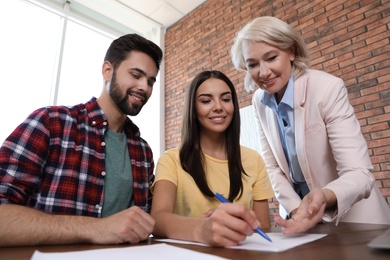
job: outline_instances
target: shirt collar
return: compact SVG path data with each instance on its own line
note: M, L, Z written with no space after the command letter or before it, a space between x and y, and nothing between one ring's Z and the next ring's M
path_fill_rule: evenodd
M88 114L89 118L90 121L92 125L104 125L104 127L108 127L107 122L107 118L103 111L100 107L97 102L97 100L94 96L90 101L85 104L85 108ZM136 136L140 136L140 132L139 129L128 116L124 124L124 130L128 136L129 135Z
M288 82L286 90L281 101L281 103L283 103L293 108L294 94L294 81L293 76L291 76ZM270 94L265 91L264 90L263 95L261 102L262 104L271 108L276 106L277 108L277 104L276 99L274 94Z

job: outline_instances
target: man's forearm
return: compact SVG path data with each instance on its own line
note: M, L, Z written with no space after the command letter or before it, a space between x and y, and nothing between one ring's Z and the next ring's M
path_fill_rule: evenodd
M40 245L57 244L63 244L82 243L89 242L88 235L88 231L86 234L86 223L98 220L94 218L77 216L53 215L20 205L5 204L0 206L0 246Z

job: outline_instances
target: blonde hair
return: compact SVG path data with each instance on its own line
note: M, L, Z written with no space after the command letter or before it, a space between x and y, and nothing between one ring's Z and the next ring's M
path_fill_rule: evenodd
M299 34L288 24L277 18L268 16L264 16L255 19L246 25L239 31L237 36L231 49L231 55L233 64L236 69L240 71L247 71L244 82L245 88L247 92L253 92L258 87L248 72L243 55L242 46L244 41L259 42L264 42L282 50L293 50L295 57L294 61L292 61L292 69L294 77L300 77L309 67L309 61L310 63L309 52L305 43Z

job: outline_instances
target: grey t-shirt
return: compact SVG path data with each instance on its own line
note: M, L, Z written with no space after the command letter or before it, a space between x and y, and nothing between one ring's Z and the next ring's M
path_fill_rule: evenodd
M106 167L105 169L104 198L102 214L102 217L106 217L128 208L134 204L133 195L133 180L129 153L127 143L127 136L123 133L116 133L109 130L105 131L106 154L105 163Z

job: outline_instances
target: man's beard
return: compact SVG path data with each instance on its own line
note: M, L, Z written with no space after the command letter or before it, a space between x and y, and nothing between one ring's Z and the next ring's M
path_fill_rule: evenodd
M109 89L109 94L112 99L117 106L122 112L123 113L130 116L134 116L138 114L147 100L145 96L146 95L141 94L144 98L144 100L141 105L134 104L129 101L129 97L132 90L128 90L125 94L126 95L122 95L119 84L116 81L116 74L114 71L112 78ZM140 95L140 93L137 94Z

